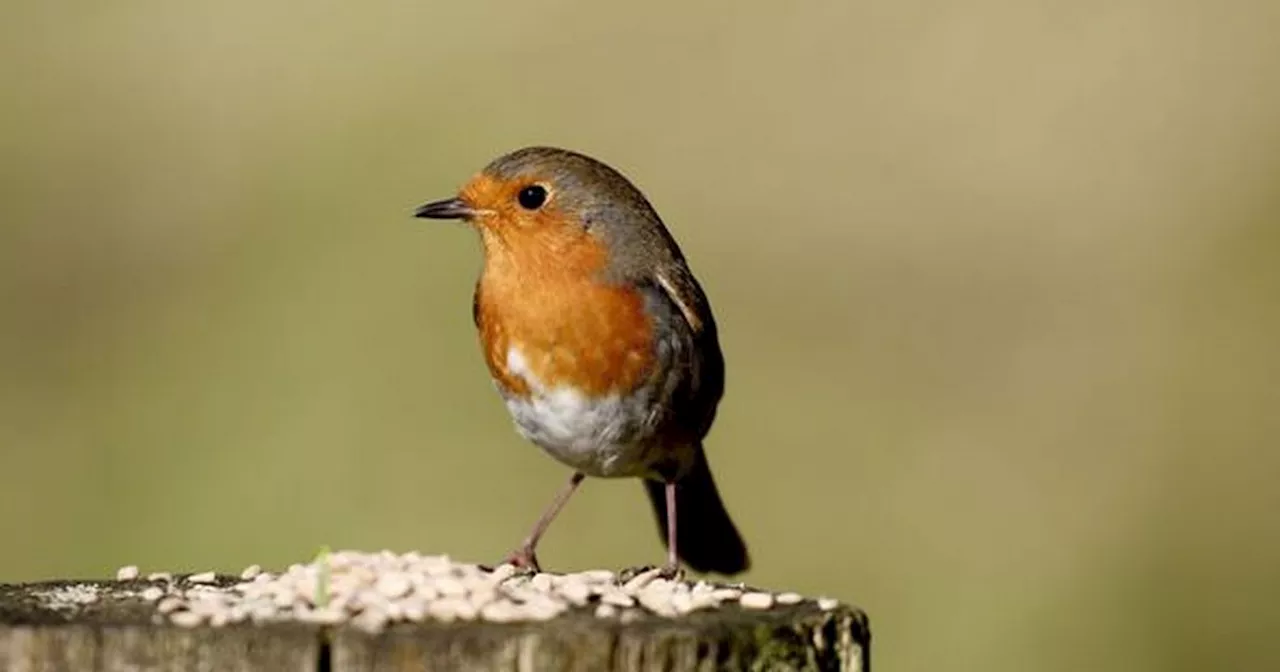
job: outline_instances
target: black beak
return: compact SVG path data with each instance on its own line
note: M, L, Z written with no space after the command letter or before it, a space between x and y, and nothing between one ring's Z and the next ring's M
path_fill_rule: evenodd
M470 219L476 212L465 202L459 198L450 199L433 202L418 207L414 212L414 216L420 218L443 219Z

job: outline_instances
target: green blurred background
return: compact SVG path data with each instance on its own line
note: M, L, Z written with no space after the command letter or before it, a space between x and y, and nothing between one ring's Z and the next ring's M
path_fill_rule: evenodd
M882 670L1280 669L1276 608L1280 590L1280 310L1280 2L855 2L760 3L280 2L114 2L5 2L0 29L0 447L0 581L106 576L123 563L174 571L287 565L321 546L444 552L468 561L496 560L516 543L568 472L515 435L484 371L469 314L479 244L467 228L410 219L413 206L448 194L495 155L526 144L551 143L595 154L632 176L663 214L714 301L728 363L728 392L708 446L723 490L753 547L755 584L837 596L870 611ZM541 559L555 569L656 563L662 550L638 483L590 481L546 538Z

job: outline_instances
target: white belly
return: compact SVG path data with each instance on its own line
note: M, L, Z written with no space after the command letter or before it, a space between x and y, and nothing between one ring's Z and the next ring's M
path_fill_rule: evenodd
M534 376L520 352L513 347L508 351L507 362L509 371L523 379L532 391L527 399L503 391L507 406L520 433L564 464L595 477L643 476L648 471L654 415L649 393L641 391L627 395L613 394L593 399L570 387L549 388Z

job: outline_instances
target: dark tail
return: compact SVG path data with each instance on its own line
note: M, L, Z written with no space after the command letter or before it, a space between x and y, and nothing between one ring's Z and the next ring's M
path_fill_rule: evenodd
M699 447L697 464L676 486L677 546L679 558L693 570L703 573L713 572L725 575L733 575L750 568L750 559L745 543L725 508L714 481L704 452ZM645 488L657 517L659 530L665 546L667 540L665 483L645 479Z

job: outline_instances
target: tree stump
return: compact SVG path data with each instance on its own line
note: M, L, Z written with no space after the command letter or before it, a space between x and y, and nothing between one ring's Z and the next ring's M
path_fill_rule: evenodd
M865 614L851 607L808 600L754 609L735 602L667 617L634 609L633 618L603 618L586 602L543 620L486 621L479 617L444 622L427 617L413 622L400 620L373 631L349 621L327 623L301 620L177 623L158 608L157 593L176 594L187 576L157 580L95 581L0 584L0 671L48 671L255 670L310 672L431 670L464 672L566 670L596 671L682 670L869 670L869 629ZM204 577L209 592L246 585L238 576Z

